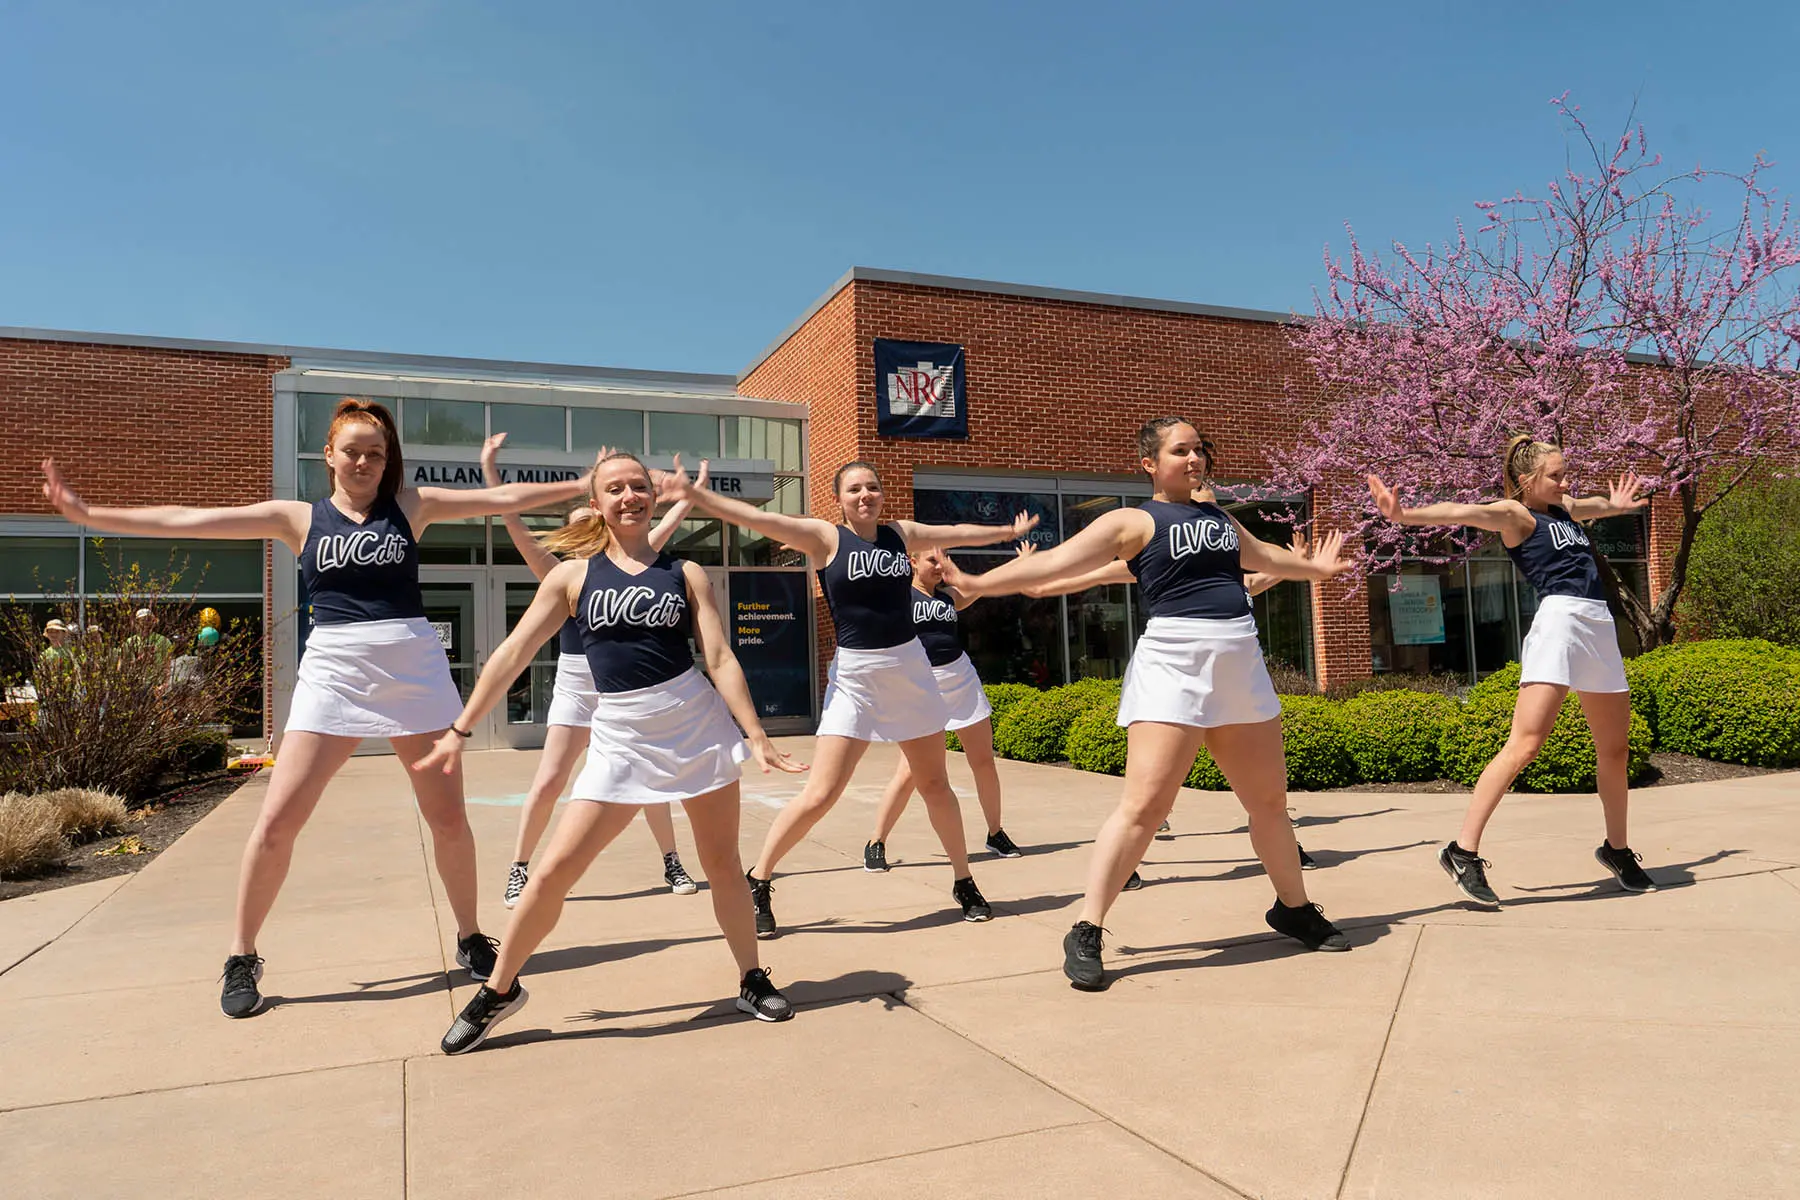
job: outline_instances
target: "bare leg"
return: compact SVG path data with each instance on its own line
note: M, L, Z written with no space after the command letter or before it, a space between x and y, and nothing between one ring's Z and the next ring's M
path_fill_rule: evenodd
M964 747L966 761L975 779L977 798L986 823L986 831L990 836L1002 827L1001 789L992 742L991 720L985 719L956 732Z
M1279 716L1264 722L1221 726L1205 730L1206 745L1249 817L1250 839L1281 903L1293 908L1308 903L1293 828L1287 814L1286 771Z
M1627 836L1629 745L1629 693L1599 693L1583 692L1578 695L1597 750L1597 787L1603 808L1607 842L1615 849L1628 848Z
M419 809L432 835L435 864L457 924L456 936L460 940L479 931L476 854L473 834L468 822L464 801L463 777L460 762L450 776L438 771L407 771ZM390 739L390 744L403 763L410 764L425 756L443 731Z
M1457 840L1458 847L1476 853L1486 825L1519 772L1532 761L1551 731L1568 688L1550 683L1531 683L1520 688L1508 741L1480 775Z
M895 773L885 789L878 812L875 831L871 841L885 842L910 800L914 787L910 764L903 754L897 765Z
M672 817L667 804L648 804L643 807L644 818L657 844L659 851L665 856L676 851L676 844Z
M513 857L513 862L528 862L550 821L556 804L572 773L585 754L589 740L588 730L579 727L554 725L549 727L538 766L521 813Z
M970 877L965 835L958 800L948 781L943 737L941 732L899 743L911 770L915 786L926 804L931 822L952 865L955 880Z
M295 840L316 807L326 785L352 754L359 739L296 731L285 736L260 814L246 845L241 865L231 955L255 954L259 932L273 906L290 867Z
M717 923L735 960L740 976L760 966L749 887L744 875L739 848L740 816L740 785L735 784L684 802L701 867L708 882Z
M570 803L559 820L537 871L532 876L510 918L488 986L501 994L510 991L524 963L558 923L567 895L602 850L630 823L637 813L637 807L577 800Z
M780 811L772 824L754 869L755 876L761 880L771 879L776 866L840 798L869 743L833 735L818 738L809 778L799 795Z
M1138 721L1128 728L1128 756L1123 797L1096 837L1080 919L1099 926L1147 850L1159 824L1169 815L1179 788L1191 769L1202 739L1202 730L1188 726Z

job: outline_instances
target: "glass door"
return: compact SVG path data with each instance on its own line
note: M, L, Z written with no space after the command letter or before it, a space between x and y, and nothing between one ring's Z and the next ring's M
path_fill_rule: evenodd
M530 665L511 682L505 698L490 717L490 735L498 747L531 748L542 747L547 727L545 723L553 691L559 647L554 635L535 650ZM489 654L517 625L536 596L539 582L526 567L496 567L490 571L490 605Z
M486 635L487 588L484 569L421 566L420 576L425 612L449 658L451 674L461 696L467 700L479 670L492 650ZM492 719L477 725L466 749L478 750L493 748Z

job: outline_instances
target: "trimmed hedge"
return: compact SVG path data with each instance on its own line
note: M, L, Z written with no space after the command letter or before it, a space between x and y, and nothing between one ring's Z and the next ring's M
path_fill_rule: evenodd
M1033 762L1056 762L1065 759L1064 746L1070 725L1089 708L1110 703L1116 716L1118 689L1116 681L1085 680L1051 689L1015 705L995 724L995 751L1004 758Z
M1010 683L994 683L982 685L993 713L990 719L991 726L996 728L1003 714L1020 702L1034 698L1041 694L1039 689L1026 684ZM956 733L945 731L946 749L955 752L963 752L963 747Z
M1439 779L1439 746L1445 726L1459 717L1461 708L1446 695L1404 690L1371 690L1357 695L1342 703L1341 712L1348 729L1348 749L1360 780L1376 782L1403 782Z
M1341 712L1341 705L1320 697L1281 696L1282 739L1289 788L1295 790L1320 790L1357 783L1357 769L1349 748L1350 729Z
M1536 792L1590 792L1595 790L1597 755L1576 694L1567 695L1551 732L1537 756L1520 773L1513 786L1516 790ZM1510 734L1516 691L1510 695L1491 693L1470 700L1457 717L1445 725L1438 749L1445 778L1473 787L1487 764L1500 752ZM1647 771L1652 744L1649 726L1641 715L1633 712L1629 724L1628 777L1635 782Z
M1800 663L1782 656L1748 653L1736 648L1715 649L1711 644L1697 643L1695 651L1672 661L1659 680L1656 705L1660 743L1666 748L1716 760L1768 767L1800 765Z
M1065 752L1070 763L1080 769L1117 776L1124 774L1127 758L1128 738L1126 730L1117 724L1117 708L1103 704L1092 705L1071 723L1065 743Z

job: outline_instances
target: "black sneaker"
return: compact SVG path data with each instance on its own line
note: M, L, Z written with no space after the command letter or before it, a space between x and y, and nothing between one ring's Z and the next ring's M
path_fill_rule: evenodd
M963 919L967 922L983 922L991 919L993 912L971 876L954 881L953 896L961 906L963 911Z
M769 939L776 936L778 929L771 903L772 881L757 880L750 872L746 872L746 878L749 884L755 921L756 936L760 939Z
M1171 832L1171 826L1168 819L1163 819L1160 824L1157 831L1159 833L1166 833Z
M492 973L497 959L498 940L477 932L458 940L455 962L469 972L472 979L478 982L486 981Z
M1085 921L1078 921L1064 938L1065 961L1062 969L1075 988L1091 991L1101 990L1103 985L1102 940L1102 928Z
M1642 893L1656 890L1656 883L1640 866L1643 857L1628 848L1613 849L1609 841L1603 841L1602 846L1595 850L1595 859L1614 875L1623 889L1633 893Z
M1452 841L1441 850L1437 860L1465 897L1483 907L1500 908L1499 898L1486 880L1485 867L1492 865L1477 854L1465 850Z
M1003 858L1016 858L1021 857L1023 852L1002 829L997 829L986 838L986 847L997 856Z
M1140 890L1144 885L1144 881L1138 871L1134 870L1123 886L1121 891L1129 891Z
M475 1050L502 1021L519 1011L528 1000L528 993L516 978L511 991L503 995L485 986L480 986L441 1040L441 1050L447 1055L456 1055Z
M864 866L866 872L886 872L890 870L885 851L885 843L881 841L871 841L865 844L864 859Z
M1304 848L1304 847L1297 844L1300 865L1303 870L1312 870L1318 868L1318 863Z
M515 862L510 867L503 895L503 904L509 910L515 907L528 881L528 864L524 862Z
M741 981L740 992L736 1005L738 1009L762 1021L777 1022L788 1020L795 1014L790 1002L772 983L767 971L757 967L746 973Z
M664 878L674 895L690 895L698 892L698 885L685 870L676 851L671 851L664 855Z
M224 966L221 1005L224 1015L231 1018L246 1018L260 1010L264 1001L257 985L263 974L263 959L253 954L228 956Z
M1319 905L1310 903L1291 908L1277 901L1266 915L1266 921L1274 931L1298 940L1310 950L1319 951L1341 952L1351 949L1347 939L1323 914Z

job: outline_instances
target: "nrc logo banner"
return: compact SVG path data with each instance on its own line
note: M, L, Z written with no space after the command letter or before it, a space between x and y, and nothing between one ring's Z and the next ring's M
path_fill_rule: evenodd
M874 339L878 435L888 437L967 439L966 382L963 347L951 344L919 343Z

